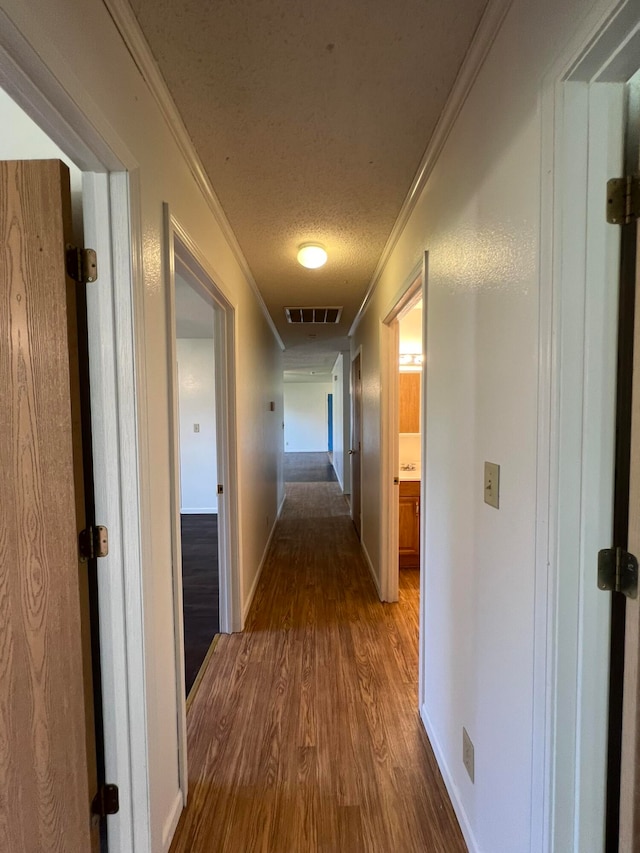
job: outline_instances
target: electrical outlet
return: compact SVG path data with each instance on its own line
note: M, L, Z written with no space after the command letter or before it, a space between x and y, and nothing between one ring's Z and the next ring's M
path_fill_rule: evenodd
M199 433L200 431L200 424L198 423L194 423L193 428L194 433Z
M462 755L463 763L467 771L472 783L474 783L474 777L475 773L474 768L474 746L465 728L463 726L462 733Z
M499 495L500 473L500 466L495 463L484 462L484 502L499 510Z

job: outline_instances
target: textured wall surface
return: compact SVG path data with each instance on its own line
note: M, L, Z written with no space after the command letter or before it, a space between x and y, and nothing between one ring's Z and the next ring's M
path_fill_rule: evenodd
M309 452L328 451L328 410L327 395L334 392L333 386L330 382L316 383L294 383L288 382L284 385L285 441L284 452Z
M546 1L533 5L515 0L408 221L384 269L371 302L356 331L352 350L361 345L364 395L363 472L363 541L377 574L381 574L380 527L380 413L379 324L426 249L429 254L426 357L426 399L422 402L426 437L426 477L423 488L426 517L424 556L426 597L423 602L424 714L472 846L479 851L530 851L532 790L535 564L539 330L541 179L541 93L552 84L545 77L551 64L569 50L576 20L582 20L594 5L586 0ZM486 460L501 465L500 510L483 502L483 467ZM461 761L463 725L475 743L475 785L471 782ZM594 813L595 832L581 842L600 850L599 817Z
M179 339L177 344L180 435L180 491L182 512L217 512L218 503L217 490L216 429L215 416L214 355L212 339ZM198 432L194 431L194 424L198 424ZM210 319L213 323L213 311Z

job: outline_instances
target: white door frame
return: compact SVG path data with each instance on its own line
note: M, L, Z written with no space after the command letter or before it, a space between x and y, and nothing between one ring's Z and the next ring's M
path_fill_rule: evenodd
M381 533L381 597L383 601L397 602L399 594L398 542L399 508L398 474L399 456L399 425L398 421L399 399L398 355L399 347L399 330L398 321L418 298L422 297L426 305L426 276L428 257L426 251L422 260L411 272L394 298L380 325L380 369L381 373L380 426L381 470L380 494L381 498L380 516L383 521ZM421 378L421 424L425 423L425 368L423 368ZM420 537L424 542L423 519L423 503L421 502ZM425 458L423 452L420 476L423 483ZM425 312L423 312L423 353L425 346ZM422 565L424 552L421 547L420 561L422 586ZM424 451L424 429L421 429L421 444Z
M235 385L235 310L216 284L217 276L191 238L170 211L169 204L164 204L166 271L170 446L171 466L172 547L177 694L179 701L178 741L179 747L180 789L186 807L188 789L185 685L184 674L184 634L180 515L180 476L179 409L176 342L175 276L177 266L186 273L190 283L214 309L214 344L217 477L224 490L218 497L219 567L220 601L220 630L225 633L243 630L239 572L238 545L237 463Z
M541 191L540 326L535 619L531 850L602 853L605 808L610 615L610 598L596 589L597 550L611 545L614 463L619 235L605 220L605 180L622 170L623 80L638 53L630 34L638 27L637 3L621 2L612 15L609 4L601 3L576 32L574 43L548 75L541 95L542 131Z
M82 171L85 241L98 251L98 281L87 288L90 370L96 516L110 531L110 553L102 560L98 574L106 777L119 786L120 811L107 819L110 853L151 853L146 695L142 566L148 562L150 535L142 523L148 467L140 438L145 435L146 406L143 394L144 315L137 164L120 138L96 116L93 101L79 88L72 94L63 87L64 67L53 69L44 64L6 14L0 9L0 85Z

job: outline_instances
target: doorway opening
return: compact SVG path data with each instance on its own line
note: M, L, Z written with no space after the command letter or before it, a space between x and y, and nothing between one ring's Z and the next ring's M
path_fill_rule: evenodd
M422 337L422 300L420 295L416 302L412 302L396 321L398 325L398 408L397 413L399 442L398 447L399 506L398 517L398 567L401 577L408 583L411 575L420 570L420 557L421 551L420 534L421 478L421 397L423 350Z
M423 283L426 273L426 254L422 269L414 270L389 310L381 327L382 414L381 455L382 498L381 517L385 519L381 552L383 557L382 600L393 602L399 599L400 570L417 570L421 585L424 540L423 525L424 515L421 498L424 475L424 432L423 428L424 392L423 361L425 320Z
M219 582L217 469L214 330L215 309L193 285L189 275L177 260L175 274L176 342L178 393L178 437L180 478L179 482L184 651L185 691L188 698L215 637L220 631L219 606Z
M0 122L7 130L0 143L2 235L0 239L2 380L5 395L2 418L4 447L2 457L3 563L16 569L4 575L0 622L9 652L4 658L2 738L13 773L5 816L10 815L3 835L8 847L35 845L43 826L36 821L26 830L20 827L22 809L38 814L43 808L42 791L35 778L47 778L52 792L67 780L72 795L66 803L65 831L71 843L93 851L106 850L106 820L95 813L88 824L85 817L105 780L97 583L97 561L89 549L79 554L78 542L84 541L83 532L95 527L95 511L88 361L86 290L84 283L71 281L60 246L83 247L82 172L1 88ZM16 737L17 730L35 727L41 730L38 737ZM33 648L43 645L47 652L33 654ZM55 536L54 548L41 547Z
M179 699L179 751L180 785L185 806L187 798L187 744L186 731L187 697L198 687L198 674L205 670L214 635L242 630L242 621L238 555L237 466L235 396L235 310L215 282L215 276L188 235L164 205L167 288L167 320L171 463L172 545L176 663L176 686Z
M351 498L350 506L351 515L358 537L362 542L362 513L361 509L362 493L362 466L361 461L362 439L362 351L360 347L351 362L351 447L349 451L350 461Z
M86 351L80 354L84 400L91 405L91 440L84 460L93 468L93 491L89 499L87 520L105 526L109 532L109 553L100 559L100 572L87 563L84 576L80 565L80 585L89 580L89 604L93 634L92 655L97 758L97 784L117 781L120 807L117 813L101 819L98 844L113 851L132 848L134 834L143 847L148 838L147 743L141 572L140 472L143 467L136 440L139 413L135 361L132 353L138 342L134 327L134 313L139 311L139 296L132 285L138 270L132 260L132 244L138 237L137 223L131 223L130 211L137 187L136 176L124 170L136 165L114 152L123 148L114 134L109 143L90 129L80 110L53 77L48 68L27 50L13 26L5 22L0 40L0 96L3 127L8 128L0 146L4 160L61 160L70 170L73 242L96 249L98 260L98 282L88 284L79 305ZM57 731L52 718L66 706L57 701L49 683L46 687L47 729L51 736ZM72 767L70 750L65 757L65 773L81 777L80 769ZM47 655L62 661L63 652L48 640ZM67 678L63 687L69 704L76 688ZM74 810L65 807L63 832L73 837L67 822ZM85 826L88 805L83 801L81 807ZM92 822L92 838L95 850L96 826Z

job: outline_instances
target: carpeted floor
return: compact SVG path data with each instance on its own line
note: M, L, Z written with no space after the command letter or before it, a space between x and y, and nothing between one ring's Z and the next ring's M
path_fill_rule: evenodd
M219 631L219 584L218 561L218 516L211 514L181 515L184 631L185 635L185 683L187 696L214 637Z
M330 460L328 452L286 452L284 456L284 477L286 482L330 482L338 480Z

